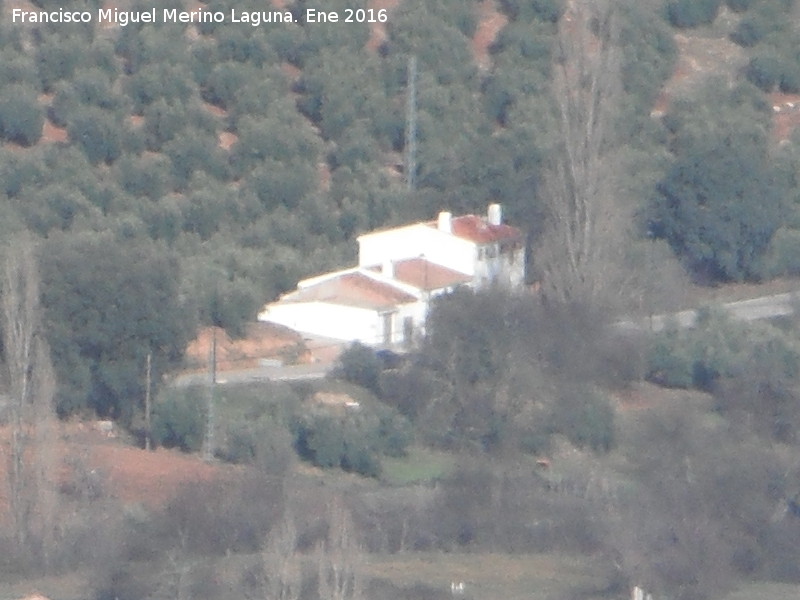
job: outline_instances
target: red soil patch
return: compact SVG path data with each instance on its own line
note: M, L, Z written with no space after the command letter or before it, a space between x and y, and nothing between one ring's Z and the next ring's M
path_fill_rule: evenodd
M43 125L41 142L52 143L67 142L69 138L66 129L54 125L46 118Z
M281 71L292 84L298 81L302 74L301 69L289 63L284 62L280 66Z
M472 41L472 47L476 62L481 69L488 69L491 65L491 60L489 49L499 33L508 22L508 18L498 10L494 0L483 0L479 6L479 23Z
M388 37L386 23L370 23L370 37L366 44L366 49L370 51L376 52L381 45L387 41ZM393 9L400 4L401 0L369 0L367 7L375 11L384 10L388 13Z
M218 143L219 147L227 151L237 142L239 138L236 134L230 132L224 131L219 133L218 138Z
M63 489L81 485L80 480L88 474L96 479L103 493L126 504L139 503L151 508L162 506L176 496L186 483L211 481L223 477L223 468L203 462L198 456L185 454L175 450L160 449L150 452L126 445L122 440L109 438L107 434L97 430L92 423L58 423L55 455L60 463L57 467L59 484ZM5 427L0 430L0 481L6 481L10 440L10 428ZM0 486L0 517L7 511L8 499L5 495L5 486Z
M774 93L769 96L773 109L773 136L775 141L779 143L788 140L796 128L800 127L800 94L792 94Z
M135 128L139 128L143 125L145 121L145 117L141 115L130 115L128 118L130 125Z
M253 323L248 326L245 338L232 340L223 329L208 327L202 330L196 339L189 343L185 355L192 366L205 369L209 363L214 335L216 331L217 357L217 370L221 371L254 368L259 366L262 359L280 359L288 352L299 347L302 342L301 336L288 328L269 323ZM311 358L303 351L298 360L303 363Z
M206 110L215 116L222 118L227 117L228 111L223 108L209 103L203 102L203 106L204 106Z
M198 456L185 454L175 450L160 449L150 452L118 443L108 442L89 445L84 448L87 463L96 470L112 496L125 503L139 503L155 508L163 505L177 495L182 486L189 483L209 481L222 477L222 469L204 462Z

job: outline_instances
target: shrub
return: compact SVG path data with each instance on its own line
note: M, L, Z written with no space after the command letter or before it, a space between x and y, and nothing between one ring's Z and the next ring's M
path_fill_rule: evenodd
M740 46L746 47L750 47L754 46L762 40L771 30L769 23L755 15L751 17L742 19L737 27L731 34L731 39Z
M240 421L232 424L228 427L224 442L217 452L218 457L232 463L254 465L264 472L275 474L281 474L285 472L292 461L293 452L291 436L284 426L269 417L262 417L254 422L250 421Z
M716 17L720 6L720 0L672 0L667 6L667 13L668 19L673 26L681 28L690 28L712 23Z
M672 388L691 388L693 383L693 361L688 349L681 346L676 339L676 332L671 332L665 337L659 337L653 345L649 353L647 378L661 385Z
M553 406L553 411L550 418L550 432L564 434L575 446L605 452L609 451L614 446L614 410L607 398L603 397L593 390L578 387L565 389Z
M793 377L796 352L794 347L778 329L770 325L741 323L734 321L725 314L701 309L698 314L696 326L692 329L680 330L673 329L656 334L652 348L648 355L648 378L663 385L684 388L693 387L705 390L714 389L719 379L738 376L757 365L767 364L774 369L772 380L781 377Z
M530 21L536 19L547 22L556 23L560 18L564 11L564 2L560 0L501 0L500 4L503 12L507 14L512 21Z
M784 68L780 78L779 87L780 91L784 93L793 94L800 93L800 67L795 61L787 60L784 64Z
M381 372L381 361L372 349L358 342L351 344L340 356L333 373L334 375L371 391L376 394L380 394L380 387L379 380Z
M95 164L103 162L112 163L120 156L122 149L122 138L119 124L113 115L97 108L87 108L78 111L68 124L68 133L71 141L80 146L90 161Z
M729 9L735 12L744 12L748 10L753 4L755 0L726 0L726 4Z
M388 408L376 411L368 406L363 406L358 410L341 415L320 413L304 416L295 421L292 426L295 436L295 448L302 459L324 468L339 468L372 477L378 476L381 471L380 457L384 455L393 456L403 456L411 439L411 431L407 420Z
M14 85L5 90L0 101L0 138L25 146L30 146L36 143L41 136L44 119L43 111L38 102L35 92L26 86Z
M370 437L355 423L337 419L333 417L319 415L303 420L297 425L295 447L300 457L319 467L328 468L337 467L371 477L379 476L381 469L379 459L375 449L370 443Z
M776 88L781 79L782 72L784 67L780 58L769 54L763 54L752 57L748 65L745 70L745 78L764 92L771 92Z
M767 257L765 261L766 265L766 270L769 276L774 276L789 275L793 276L800 275L800 230L785 227L781 227L775 234L772 239Z
M152 439L158 445L170 448L177 447L186 452L198 451L202 446L204 437L206 414L206 403L203 397L205 391L201 388L194 388L181 394L175 392L154 405L152 419Z

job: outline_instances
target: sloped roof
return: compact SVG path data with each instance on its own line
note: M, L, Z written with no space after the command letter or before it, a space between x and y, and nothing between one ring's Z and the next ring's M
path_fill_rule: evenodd
M388 284L377 281L362 273L352 272L305 287L285 296L280 301L285 302L322 302L378 310L384 310L400 304L404 304L416 301L416 297Z
M411 285L421 290L428 291L440 289L470 282L473 277L437 264L420 257L416 257L393 262L394 278L401 282ZM381 271L381 266L372 266L370 270Z
M521 238L523 234L518 228L504 224L494 225L489 224L484 218L474 215L463 215L465 216L454 217L451 222L452 232L455 236L465 239L478 244L483 244ZM436 227L436 223L432 223L432 226Z

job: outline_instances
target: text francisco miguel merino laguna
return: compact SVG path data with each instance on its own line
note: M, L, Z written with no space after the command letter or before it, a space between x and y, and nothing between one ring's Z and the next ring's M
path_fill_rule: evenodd
M227 14L220 11L211 11L201 8L189 11L181 11L177 9L152 9L141 11L126 11L115 8L99 9L95 12L87 11L75 11L62 8L49 11L33 11L14 8L12 14L12 23L85 23L96 22L125 26L131 23L241 23L257 26L266 23L295 23L295 16L290 11L244 11L233 9ZM375 22L379 20L378 13L386 11L359 10L331 11L306 9L304 23L345 22ZM385 20L384 15L380 14L380 20Z

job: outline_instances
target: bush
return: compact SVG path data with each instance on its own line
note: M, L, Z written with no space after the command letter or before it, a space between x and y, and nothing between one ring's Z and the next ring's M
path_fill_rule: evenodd
M25 146L30 146L34 144L40 139L44 122L44 116L43 111L38 102L36 94L32 89L24 86L14 85L5 90L0 101L0 137L5 140Z
M375 478L381 473L380 457L384 455L396 457L405 455L406 449L412 438L409 424L406 419L387 408L376 410L363 404L360 408L341 414L319 412L301 417L291 425L295 435L295 448L301 458L317 466L325 468L339 468Z
M782 60L778 57L770 54L762 54L752 57L748 65L745 70L745 77L758 88L765 92L770 92L774 90L780 82L784 67Z
M70 121L67 128L70 140L77 144L83 150L90 162L95 163L112 163L119 157L122 151L122 138L119 124L117 120L112 114L97 108L88 108L78 111Z
M296 424L296 436L295 447L300 457L319 467L328 468L336 467L371 477L377 477L382 469L375 449L370 443L370 436L365 434L357 424L351 421L337 419L331 416L318 415L303 420Z
M346 349L340 356L333 372L334 376L365 388L376 394L380 394L380 385L379 380L382 366L379 358L372 349L356 341Z
M265 416L253 422L247 421L233 423L228 427L224 442L217 451L217 456L222 459L237 464L249 464L255 466L264 472L276 475L285 473L291 463L294 455L291 436L284 426L271 418Z
M560 18L564 11L564 2L560 0L501 0L500 4L503 11L513 21L530 21L536 19L547 22L556 23Z
M170 448L178 447L185 452L199 451L202 446L204 437L206 416L206 400L203 396L207 392L202 388L193 388L180 394L175 391L171 395L156 403L153 409L152 422L152 439L158 445Z
M726 0L726 4L729 9L733 11L738 13L747 11L753 4L755 0Z
M603 397L593 390L577 387L565 389L554 405L549 430L553 433L565 435L574 445L580 448L589 448L597 452L607 452L614 446L614 410L607 398Z
M647 378L663 386L674 388L690 388L693 384L693 361L688 349L679 341L679 333L675 331L668 331L657 337L648 355L648 367Z
M690 28L712 23L716 17L720 6L720 0L672 0L667 6L667 13L668 19L674 27L685 28Z
M731 34L731 39L740 46L746 47L750 47L754 46L762 40L771 32L771 24L760 18L756 15L751 17L742 19L735 30Z
M737 377L758 365L766 364L774 369L771 378L776 381L780 377L793 377L797 351L782 332L771 325L742 323L734 321L724 313L702 310L698 313L696 326L692 329L670 330L656 334L652 348L648 355L648 379L667 386L685 388L693 387L704 390L712 390L721 378Z
M785 227L781 227L775 234L771 242L769 251L765 260L767 274L770 276L779 276L786 275L795 276L800 275L800 230Z
M779 88L782 93L792 94L800 93L800 68L796 61L787 60L784 64L784 68L780 78Z

